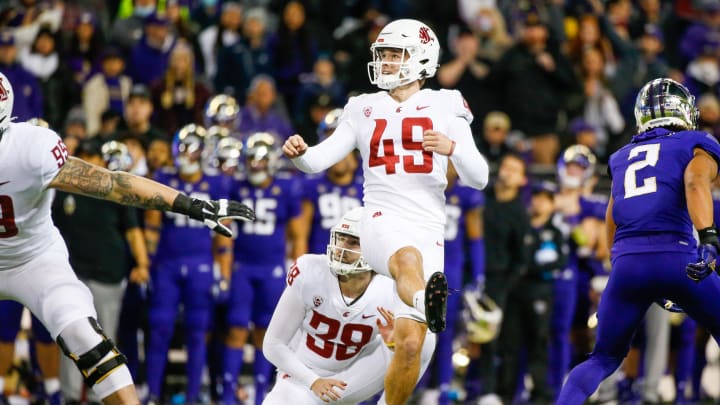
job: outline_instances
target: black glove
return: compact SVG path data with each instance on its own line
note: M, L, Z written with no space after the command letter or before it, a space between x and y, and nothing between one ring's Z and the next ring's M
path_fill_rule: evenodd
M717 271L716 266L716 261L720 251L720 243L718 239L716 227L712 226L698 231L700 243L698 247L698 262L694 263L689 263L686 267L686 272L689 278L698 282Z
M253 210L247 206L236 201L224 199L216 200L202 200L189 197L183 194L179 194L173 203L172 211L184 214L193 219L199 220L203 222L214 231L224 236L229 237L233 236L232 231L227 227L220 222L227 219L237 219L245 221L252 221L256 218Z

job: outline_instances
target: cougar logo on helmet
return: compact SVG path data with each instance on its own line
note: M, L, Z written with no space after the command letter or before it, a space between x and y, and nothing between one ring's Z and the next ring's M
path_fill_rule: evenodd
M4 101L8 100L9 94L8 90L5 87L4 79L0 78L0 101Z
M433 40L429 33L429 28L427 27L420 27L419 32L420 43L422 44L426 44Z

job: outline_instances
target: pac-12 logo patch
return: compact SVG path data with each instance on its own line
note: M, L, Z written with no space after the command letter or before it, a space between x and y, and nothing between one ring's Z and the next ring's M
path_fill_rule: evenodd
M372 107L368 106L363 108L363 113L365 117L369 117L371 115L372 111Z
M323 302L324 301L322 297L317 295L313 297L313 303L315 307L319 307Z

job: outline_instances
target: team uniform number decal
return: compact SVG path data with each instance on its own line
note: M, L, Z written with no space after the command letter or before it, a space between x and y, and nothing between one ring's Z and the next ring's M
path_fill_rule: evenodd
M15 218L13 202L9 195L0 195L0 238L9 238L18 235L18 229L15 223Z
M363 324L346 324L341 328L341 322L335 319L326 316L314 310L309 325L316 330L316 334L307 334L306 344L308 348L323 358L334 358L339 361L349 359L358 354L365 345L370 342L373 336L373 327ZM339 337L339 343L332 342Z
M398 164L402 163L403 170L407 173L431 173L433 169L433 153L423 150L422 145L422 141L417 141L413 139L413 128L420 128L420 132L433 129L433 124L431 119L427 117L410 117L402 119L401 130L402 149L406 151L422 151L422 161L417 163L417 157L413 155L407 154L400 155L395 152L394 139L382 139L387 127L387 119L375 119L375 128L370 143L369 167L385 166L385 170L388 175L396 173Z
M647 144L634 147L629 154L628 159L631 159L644 152L644 158L630 164L625 172L624 183L625 194L624 198L630 198L642 195L653 193L657 191L657 180L655 176L646 177L641 179L642 185L638 186L638 179L637 172L647 167L655 167L659 159L660 144Z

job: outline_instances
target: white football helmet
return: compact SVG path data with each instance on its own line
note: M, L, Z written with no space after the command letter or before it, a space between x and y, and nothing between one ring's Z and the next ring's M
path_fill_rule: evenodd
M12 116L14 101L14 92L11 84L7 77L0 71L0 134L1 134L10 127L9 126Z
M361 251L348 249L341 246L340 239L348 236L360 239L360 231L359 227L362 214L362 207L357 207L344 214L339 223L332 227L331 231L330 242L327 247L327 251L328 263L331 270L336 276L353 274L363 272L371 271L372 269L363 258Z
M427 25L419 21L411 19L402 19L391 22L384 27L370 48L374 60L368 63L368 73L371 83L382 89L388 90L422 79L435 76L438 65L440 45L436 35ZM392 62L382 61L382 48L394 48L403 50L403 62ZM387 73L389 65L398 65L399 69L394 73ZM384 64L386 73L382 73Z
M489 342L496 338L499 332L502 321L503 315L502 309L488 296L484 294L479 295L475 292L467 290L463 293L464 310L463 311L468 341L474 343L481 344Z

